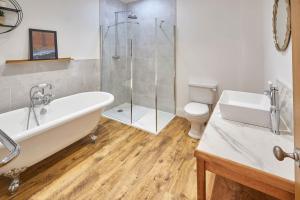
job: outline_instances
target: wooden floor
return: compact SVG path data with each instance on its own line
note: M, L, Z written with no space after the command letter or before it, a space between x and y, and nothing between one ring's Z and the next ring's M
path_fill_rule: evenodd
M8 179L0 178L0 199L36 199L41 200L68 199L85 200L89 199L106 200L124 199L129 200L151 199L155 200L168 199L180 200L191 199L196 199L196 162L193 156L197 141L188 137L187 133L190 127L189 123L184 119L176 117L172 122L158 137L105 118L101 120L96 144L91 144L87 137L38 164L28 169L22 176L22 184L17 194L13 196L8 196L7 191ZM242 189L245 187L235 185L219 177L217 177L213 188L214 175L208 173L208 189L214 191L212 198L217 200L246 199L270 199L259 192Z

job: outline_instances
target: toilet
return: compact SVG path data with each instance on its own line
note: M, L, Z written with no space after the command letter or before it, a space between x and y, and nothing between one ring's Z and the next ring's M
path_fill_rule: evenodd
M217 83L211 82L190 82L189 85L189 94L190 102L184 107L185 117L190 121L191 125L191 129L188 134L191 137L195 139L201 139L205 123L207 122L210 116L210 111L212 107L212 106L215 102L216 98L217 87Z

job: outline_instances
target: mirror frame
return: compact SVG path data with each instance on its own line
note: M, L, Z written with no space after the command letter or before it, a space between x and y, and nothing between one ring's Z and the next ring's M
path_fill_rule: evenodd
M286 3L287 17L286 32L284 42L284 43L281 47L279 44L277 32L277 17L279 0L275 0L274 2L273 11L273 17L272 21L273 29L273 34L275 46L277 50L281 52L285 51L288 47L290 42L291 36L291 5L290 0L284 0Z

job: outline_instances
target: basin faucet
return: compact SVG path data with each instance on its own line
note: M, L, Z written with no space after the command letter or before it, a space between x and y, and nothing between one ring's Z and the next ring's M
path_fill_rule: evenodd
M270 81L269 83L269 87L270 87L269 91L266 91L265 94L269 96L271 105L270 110L271 128L271 130L274 134L279 135L280 135L280 114L279 97L279 92L278 87L274 86Z

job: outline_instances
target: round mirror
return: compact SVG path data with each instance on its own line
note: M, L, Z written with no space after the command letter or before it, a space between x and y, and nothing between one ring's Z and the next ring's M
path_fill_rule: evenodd
M290 0L275 0L273 11L273 32L274 36L275 46L278 51L285 51L287 48L289 44L291 35L291 19L290 4Z

